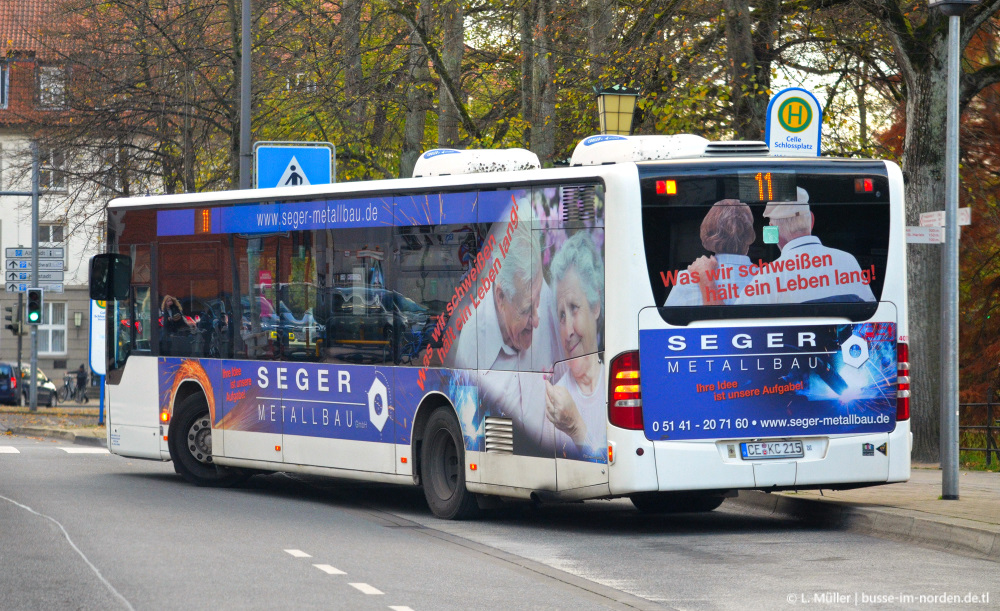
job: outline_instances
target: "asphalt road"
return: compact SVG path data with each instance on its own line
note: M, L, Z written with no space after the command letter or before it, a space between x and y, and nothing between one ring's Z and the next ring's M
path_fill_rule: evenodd
M0 606L5 609L301 609L676 609L787 608L806 606L886 608L996 608L1000 602L996 563L864 536L810 527L798 521L763 515L729 504L708 515L643 517L625 501L603 501L536 508L519 506L497 511L476 522L443 522L430 516L419 490L280 475L256 477L239 489L201 489L184 483L169 464L125 459L63 442L2 436L0 442ZM989 591L989 603L942 599L942 595L981 597ZM914 596L912 600L891 601L887 597Z

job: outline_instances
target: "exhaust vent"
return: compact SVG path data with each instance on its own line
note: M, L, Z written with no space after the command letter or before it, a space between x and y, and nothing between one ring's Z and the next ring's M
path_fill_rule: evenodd
M485 423L485 432L486 452L497 454L513 454L513 430L512 419L508 418L503 418L487 417Z
M711 142L706 146L704 155L709 156L742 156L765 155L769 155L769 149L764 142L756 141L726 141L724 142Z
M561 188L560 202L563 223L569 223L595 220L596 215L596 188L593 184L584 186L567 186Z

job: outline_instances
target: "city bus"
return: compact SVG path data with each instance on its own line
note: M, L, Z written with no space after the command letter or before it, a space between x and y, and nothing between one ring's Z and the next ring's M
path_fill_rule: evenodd
M600 136L581 140L568 167L541 169L528 151L429 151L409 179L117 199L107 207L107 250L91 261L91 298L107 300L107 446L116 455L165 461L196 486L231 486L262 472L290 472L422 487L433 515L458 520L513 498L541 503L627 497L644 512L710 511L740 490L841 489L908 480L910 465L909 397L903 180L898 166L884 160L773 157L762 143L711 142L696 136Z

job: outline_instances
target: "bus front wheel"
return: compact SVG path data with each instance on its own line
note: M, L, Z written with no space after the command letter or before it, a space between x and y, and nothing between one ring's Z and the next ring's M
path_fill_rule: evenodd
M699 513L712 511L720 506L724 500L722 495L695 493L653 492L634 494L629 497L634 506L641 512L649 514L660 513Z
M212 434L210 418L207 404L203 395L195 394L184 399L175 411L168 434L168 445L175 469L185 480L199 486L228 487L245 480L247 476L243 471L214 465L212 453Z
M474 494L466 489L465 480L464 439L458 422L451 407L440 407L430 415L426 426L421 451L420 471L425 497L432 513L439 518L460 520L475 517L480 510Z

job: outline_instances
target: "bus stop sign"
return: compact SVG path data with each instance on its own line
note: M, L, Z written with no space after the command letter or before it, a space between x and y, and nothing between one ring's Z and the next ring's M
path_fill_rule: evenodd
M301 143L259 143L255 148L255 188L288 187L333 183L333 145L329 143Z

